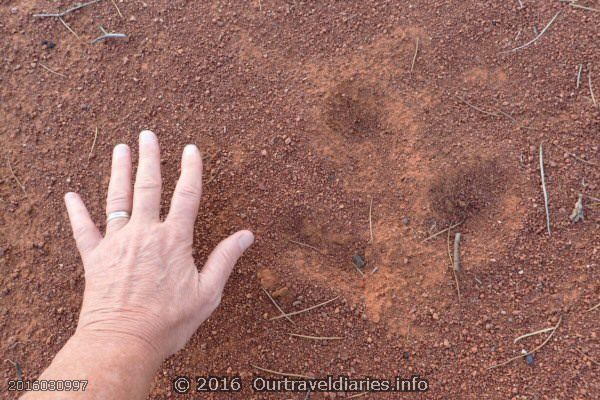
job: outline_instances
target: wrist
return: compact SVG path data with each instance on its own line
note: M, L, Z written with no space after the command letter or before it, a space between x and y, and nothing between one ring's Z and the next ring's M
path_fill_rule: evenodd
M108 360L120 360L125 363L134 363L145 369L152 370L157 370L163 361L163 357L151 343L148 343L144 340L134 336L119 332L99 332L89 329L82 329L78 328L75 333L68 341L68 346L77 350L86 352L89 354L95 354L99 357Z

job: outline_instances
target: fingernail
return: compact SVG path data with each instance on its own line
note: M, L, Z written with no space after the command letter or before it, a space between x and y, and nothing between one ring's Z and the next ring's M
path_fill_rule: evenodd
M128 152L128 146L125 144L119 144L115 146L113 152L113 156L117 157L126 155Z
M156 135L152 132L148 130L145 130L140 133L140 139L139 137L140 143L149 143L153 142L157 140Z
M64 197L66 201L67 200L71 200L75 198L76 196L77 195L73 192L67 192Z
M238 239L238 243L242 251L244 251L250 247L253 244L254 240L254 236L251 232L247 231L245 231Z
M198 151L198 149L196 145L192 144L189 144L184 147L184 155L188 156L195 155Z

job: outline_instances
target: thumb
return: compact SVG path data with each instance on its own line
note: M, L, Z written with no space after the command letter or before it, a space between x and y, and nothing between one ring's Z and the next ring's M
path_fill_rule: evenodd
M199 276L202 286L206 287L210 287L221 293L237 261L246 249L252 245L254 241L254 235L249 230L243 230L237 232L220 242L217 246L211 253Z

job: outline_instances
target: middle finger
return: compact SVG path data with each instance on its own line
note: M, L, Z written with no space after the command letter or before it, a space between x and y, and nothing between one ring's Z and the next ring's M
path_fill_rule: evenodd
M134 189L132 219L150 221L158 221L160 209L161 182L160 161L160 151L157 137L152 131L142 131L140 135L139 144L139 160Z

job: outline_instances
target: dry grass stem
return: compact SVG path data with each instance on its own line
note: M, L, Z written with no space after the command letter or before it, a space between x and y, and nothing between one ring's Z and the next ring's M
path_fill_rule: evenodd
M290 336L307 339L312 340L343 340L346 338L344 337L328 337L314 336L298 334L293 333L289 333Z
M501 51L500 54L513 52L527 47L534 43L541 38L558 17L562 11L563 10L559 11L558 11L545 27L542 30L542 31L537 34L538 35L528 42L522 45L515 48L509 50Z
M569 4L571 7L585 10L595 12L600 12L600 9L598 9L582 5L573 2Z
M586 160L579 157L573 153L569 152L567 149L560 145L556 144L555 145L555 146L562 150L568 155L572 157L577 160L586 164L597 166L598 164L591 161Z
M287 314L283 310L275 300L266 289L262 288L263 291L267 296L280 313L291 323L295 325L294 321L288 316L284 316Z
M449 226L449 227L442 230L424 239L423 242L427 241L436 237L458 226L462 224L464 222L462 221L455 224Z
M66 22L62 17L58 17L58 18L60 21L65 27L68 30L79 40L81 40L79 36Z
M594 107L597 107L597 102L594 94L592 82L591 71L592 70L588 71L588 83L591 97Z
M546 220L547 230L550 237L551 235L550 218L548 201L548 194L545 182L544 166L543 157L543 151L542 144L540 144L539 151L539 156L540 170L542 186L543 191L544 201L546 216Z
M96 126L95 133L90 151L88 155L88 164L89 162L91 157L92 157L95 147L98 135L98 129Z
M553 336L560 325L562 320L562 316L560 316L558 321L556 325L551 329L550 335L545 339L543 343L542 343L531 351L519 355L509 359L501 363L492 366L487 368L488 370L509 364L515 360L525 357L538 351L549 342L549 341Z
M310 307L297 311L284 314L274 317L270 318L270 320L274 320L278 319L292 316L307 312L312 310L326 305L338 299L340 297L338 296L326 301Z
M322 255L324 255L324 253L322 252L317 248L311 245L297 241L290 239L286 239L290 242L297 245L311 249Z
M366 392L358 393L359 394L354 394L350 396L346 397L346 399L350 399L362 397L368 394L369 393L367 390Z
M600 362L599 362L592 358L588 355L578 348L574 348L575 350L583 356L588 359L594 364L598 366L600 366Z
M120 18L124 18L123 15L120 10L115 0L111 0L112 3L117 12L120 17Z
M299 378L304 379L310 379L311 377L302 374L290 373L282 372L269 369L260 367L252 364L250 364L252 367L258 370L276 375L283 376Z
M56 13L46 13L34 14L33 17L41 17L39 18L48 17L62 17L69 13L75 11L102 1L103 0L93 0L86 3L80 4L77 5L62 12Z
M577 78L576 83L576 88L579 89L580 87L581 81L581 77L583 68L583 64L580 64L578 70Z
M516 119L509 114L503 111L498 109L494 109L495 112L491 112L474 105L465 99L459 96L455 95L457 99L473 109L486 115L497 117L504 116L511 120L512 122L516 124L518 123Z
M463 98L459 96L455 96L456 98L468 106L474 109L475 110L487 115L497 117L501 116L499 114L490 112L476 106L469 102Z
M549 327L540 330L525 334L514 339L514 341L515 345L518 341L528 337L534 336L540 334L551 331L555 328L553 327Z
M600 307L600 303L597 304L586 311L589 312L590 312Z
M362 277L364 277L364 273L357 265L353 263L353 264L355 268L361 276Z
M41 67L53 74L57 75L64 78L68 78L67 76L63 74L53 70L42 63L38 63Z
M9 159L8 158L6 159L9 170L10 171L12 176L25 195L27 195L27 193L24 186L19 179L13 169Z
M419 47L419 37L417 37L416 40L415 50L411 65L410 72L410 74L412 74L414 69L415 63L418 55Z

